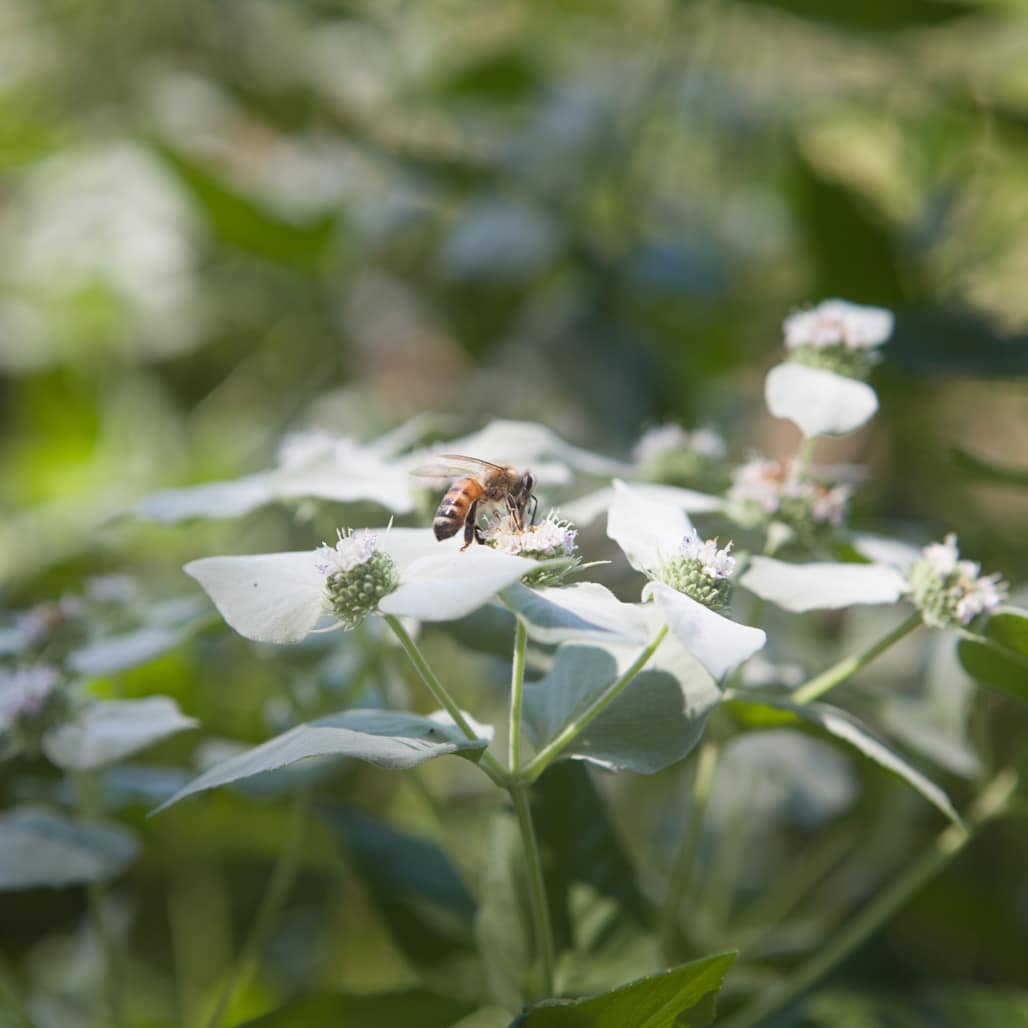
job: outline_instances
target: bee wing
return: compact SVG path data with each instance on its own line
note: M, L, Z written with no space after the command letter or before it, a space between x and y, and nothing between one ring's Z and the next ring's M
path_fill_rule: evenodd
M466 476L479 476L490 471L507 471L504 466L480 459L458 454L440 454L431 461L412 470L411 474L418 477L438 479L455 478Z

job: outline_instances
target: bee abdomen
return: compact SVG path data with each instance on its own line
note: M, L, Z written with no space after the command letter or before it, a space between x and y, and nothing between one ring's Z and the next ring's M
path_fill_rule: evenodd
M454 484L447 492L440 503L433 522L433 530L436 538L440 541L451 537L456 534L465 521L472 499L469 483L465 480Z

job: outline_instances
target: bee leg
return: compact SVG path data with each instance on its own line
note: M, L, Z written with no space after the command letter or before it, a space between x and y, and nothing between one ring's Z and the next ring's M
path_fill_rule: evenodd
M534 525L538 504L538 499L533 493L529 499L529 503L531 506L531 513L529 519L529 526Z
M479 530L477 526L477 515L479 504L479 500L473 500L469 508L464 524L464 544L461 548L462 551L466 549L478 538L479 543L484 540L478 537Z

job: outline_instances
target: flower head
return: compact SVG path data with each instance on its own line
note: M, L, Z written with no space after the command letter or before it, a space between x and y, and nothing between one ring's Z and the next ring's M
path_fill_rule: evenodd
M851 492L850 486L844 484L830 485L796 474L796 464L790 460L770 460L756 458L736 468L728 495L733 517L744 525L759 525L773 519L783 522L803 537L808 537L826 526L837 527L844 521Z
M950 532L941 543L933 543L923 549L921 559L914 564L909 573L909 590L912 601L921 611L926 623L936 627L952 625L967 625L978 615L991 612L1002 603L1008 589L998 573L982 577L978 562L960 559L956 535Z
M552 510L542 521L519 529L510 515L494 519L484 533L485 544L501 552L542 561L562 561L558 565L542 568L526 577L525 582L530 585L557 585L581 562L577 552L577 530L571 522L561 518Z
M46 730L60 722L67 710L67 698L57 687L59 676L57 669L49 665L18 668L10 672L0 670L0 738L8 747L13 743L14 752L22 750L36 751Z
M379 549L377 534L366 529L339 531L335 547L322 546L317 552L317 568L324 575L328 606L345 629L354 628L378 607L379 601L398 587L399 579L395 565L389 554Z
M702 541L695 529L690 529L682 539L680 549L654 572L655 579L688 596L714 610L721 611L727 609L731 588L730 577L735 570L736 560L729 555L733 544L729 542L724 548L718 549L717 540Z
M633 459L647 477L660 481L691 481L701 477L725 458L727 451L724 439L716 430L706 427L688 431L675 422L647 429L640 438L632 451Z
M874 349L885 343L892 334L894 319L891 312L883 308L857 305L843 300L830 299L813 308L790 315L784 322L785 345L793 361L832 371L854 378L864 378L877 358Z

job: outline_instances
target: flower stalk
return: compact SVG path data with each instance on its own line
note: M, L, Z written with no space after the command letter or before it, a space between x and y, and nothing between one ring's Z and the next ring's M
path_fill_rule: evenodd
M922 624L922 617L920 611L915 613L861 653L847 657L804 683L791 692L790 697L792 702L800 705L812 702L851 677L882 653Z
M516 776L520 770L521 756L521 738L522 710L525 664L525 655L527 643L527 629L521 618L516 618L514 649L512 667L509 730L509 763L512 774Z
M573 740L618 697L621 693L643 669L667 634L669 629L665 623L659 630L652 641L642 650L637 658L625 672L592 701L578 717L571 720L559 734L537 753L521 772L518 779L525 784L533 783Z

